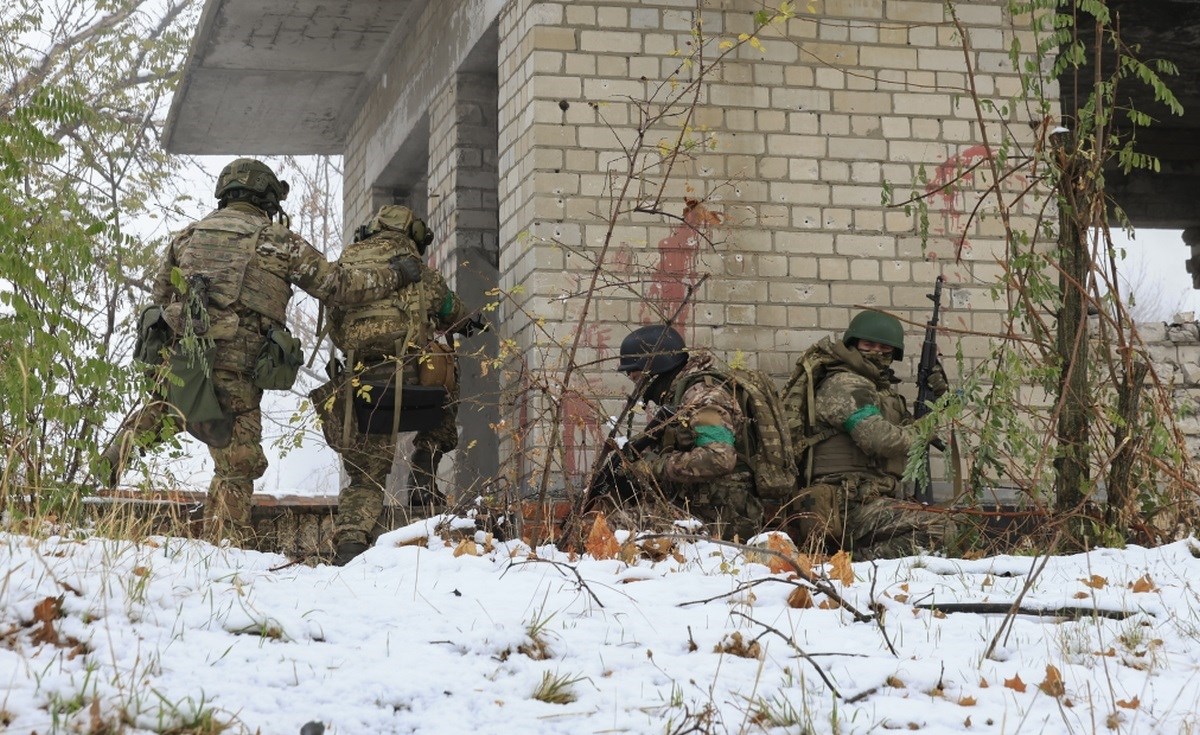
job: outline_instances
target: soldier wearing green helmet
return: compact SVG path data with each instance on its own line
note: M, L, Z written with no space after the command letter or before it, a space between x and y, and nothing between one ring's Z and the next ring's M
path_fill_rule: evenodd
M253 542L250 515L254 481L263 475L268 464L261 446L262 422L260 407L264 389L288 389L302 361L298 342L286 330L287 308L295 285L331 306L375 300L420 278L420 261L415 257L376 264L371 268L349 269L332 263L290 227L281 206L290 189L267 165L255 159L239 158L225 166L215 181L216 209L174 235L159 263L153 286L154 305L144 310L140 320L138 358L152 367L168 365L172 376L156 386L153 399L121 428L96 466L102 483L115 486L135 448L143 451L162 440L167 416L175 416L183 428L208 446L215 468L205 505L204 536L210 541L227 540L236 545Z
M912 489L900 481L910 452L917 438L909 427L913 419L905 399L895 390L900 381L890 366L904 355L904 328L896 317L877 311L862 311L854 317L840 339L825 337L798 361L797 375L803 362L812 386L807 415L788 418L793 428L806 426L807 464L799 468L800 484L801 534L823 551L852 550L855 559L892 558L941 547L952 528L942 515L924 512L911 506ZM806 401L793 399L808 387L794 377L785 393L784 405L791 411ZM944 395L948 383L939 365L929 382L936 396Z

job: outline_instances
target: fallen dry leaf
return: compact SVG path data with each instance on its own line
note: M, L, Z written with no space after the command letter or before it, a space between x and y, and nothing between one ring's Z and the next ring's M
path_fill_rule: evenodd
M959 699L958 704L965 707L975 706L977 704L977 700L970 696L965 696Z
M981 677L979 684L980 689L981 688L989 688L990 686L989 682L984 678Z
M826 599L819 603L818 608L827 610L836 609L840 609L840 604L832 599Z
M46 597L34 607L34 617L36 623L40 623L40 627L33 632L32 641L37 644L49 643L56 646L60 643L59 635L53 624L61 615L62 598Z
M1048 664L1046 667L1046 675L1044 680L1038 686L1041 691L1050 696L1059 697L1065 694L1065 686L1060 672L1055 666Z
M1119 707L1127 709L1137 709L1140 705L1140 700L1136 695L1129 700L1117 700L1116 704Z
M905 603L910 597L906 594L897 594L892 597L898 602L901 603Z
M1026 685L1020 678L1019 673L1013 677L1004 681L1004 686L1018 692L1026 692Z
M727 636L713 648L715 653L725 653L745 658L759 659L762 655L762 650L760 645L756 639L747 644L739 631Z
M1130 585L1133 592L1136 593L1152 592L1157 590L1148 572Z
M664 561L676 548L673 540L666 538L654 538L640 541L642 551L654 562Z
M931 612L934 618L941 619L945 619L947 616L947 614L941 610L936 609Z
M620 552L620 545L608 525L603 512L599 512L589 532L585 546L585 550L596 559L612 559Z
M135 566L131 571L134 576L140 577L144 577L148 575L150 571L147 567L143 566Z
M850 554L843 550L839 550L830 560L831 569L830 572L830 578L842 582L843 586L848 586L852 584L854 580Z
M1106 586L1108 582L1106 578L1097 574L1093 574L1088 578L1078 580L1086 586L1095 589L1102 589Z
M906 684L901 680L897 677L893 675L888 677L885 682L888 687L900 689L902 688L906 688Z
M459 557L464 555L477 556L478 552L477 546L474 540L469 538L464 538L458 543L453 552L453 557Z
M804 587L797 586L787 598L787 603L791 608L798 609L806 609L814 607L812 597L808 589Z
M1083 592L1082 591L1074 593L1073 598L1076 599L1086 599L1090 597L1089 593Z

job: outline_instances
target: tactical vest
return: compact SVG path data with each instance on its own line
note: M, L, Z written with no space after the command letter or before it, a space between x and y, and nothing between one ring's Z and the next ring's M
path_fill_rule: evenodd
M397 343L408 347L408 351L423 349L434 337L434 326L430 317L435 285L432 279L425 279L393 291L387 298L362 304L331 309L329 316L331 337L336 346L346 352L354 351L359 358L375 355L395 355ZM420 257L413 241L400 232L384 230L364 240L347 246L339 259L341 266L351 269L385 266L395 255L410 255Z
M866 454L845 431L838 431L813 447L813 478L834 474L872 473L885 474L898 477L904 473L904 459L894 460L883 457L873 457ZM901 426L907 414L907 408L902 396L890 389L880 389L878 406L882 418L892 424Z
M293 290L286 279L290 253L260 253L258 247L265 231L275 226L252 215L223 208L209 215L195 224L176 252L177 265L185 279L202 274L208 281L209 310L230 311L240 305L281 325L286 322L286 308Z

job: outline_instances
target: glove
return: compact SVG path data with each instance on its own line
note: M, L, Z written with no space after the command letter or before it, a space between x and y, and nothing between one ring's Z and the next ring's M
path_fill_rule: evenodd
M426 249L433 241L433 234L429 227L422 219L415 218L409 228L411 238L417 246L420 252L424 253Z
M422 279L422 261L415 256L402 254L397 254L388 261L388 265L396 272L399 277L401 287L420 282Z
M658 487L664 480L667 458L650 453L627 464L627 475L643 488L651 488Z
M927 379L927 385L933 394L935 398L939 398L945 394L949 388L948 380L940 361L934 364Z
M483 332L490 330L490 324L481 316L476 316L467 320L464 326L459 329L458 333L466 337L470 337Z

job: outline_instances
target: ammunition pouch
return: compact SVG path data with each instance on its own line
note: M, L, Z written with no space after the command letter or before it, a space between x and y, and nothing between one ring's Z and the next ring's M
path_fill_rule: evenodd
M157 365L161 363L163 351L169 347L174 338L173 332L163 317L163 308L158 305L149 305L142 309L138 318L137 333L133 356L135 360L150 365Z
M282 327L271 327L255 362L253 370L253 385L264 390L288 390L294 384L301 366L304 362L303 350L299 339L293 337L287 329Z
M447 345L435 339L429 343L425 351L418 358L418 377L419 385L426 387L442 387L448 392L453 392L457 386L457 369L454 351Z

